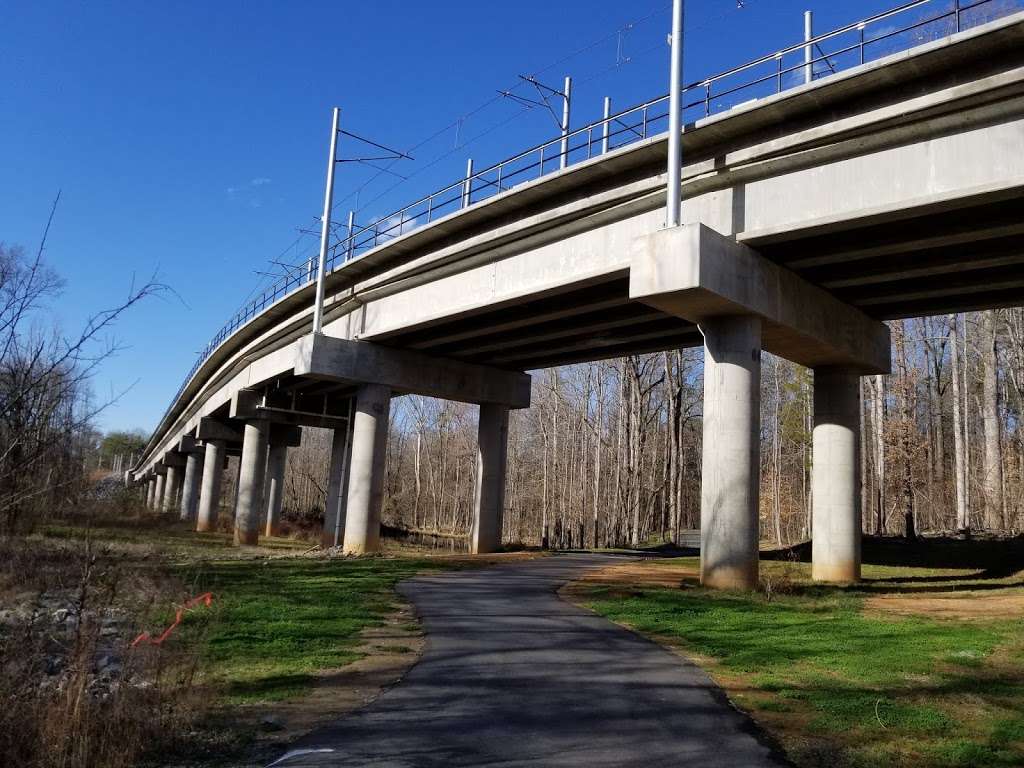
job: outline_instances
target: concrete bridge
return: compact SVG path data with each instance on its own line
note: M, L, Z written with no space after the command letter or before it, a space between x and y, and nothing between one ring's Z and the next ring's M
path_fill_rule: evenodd
M754 587L758 571L759 380L762 349L814 369L813 572L816 580L853 581L860 574L859 376L890 372L888 319L1024 304L1024 13L1018 13L783 91L778 93L687 123L683 135L683 226L665 228L667 132L650 135L644 109L643 137L622 148L594 153L593 140L611 120L576 131L580 138L563 169L545 174L542 146L539 178L506 189L500 177L488 198L473 203L473 190L494 184L493 175L468 178L460 209L433 219L416 212L399 217L397 229L326 273L323 332L311 333L315 285L304 280L217 338L169 408L128 480L146 485L150 507L178 510L202 531L214 524L225 456L241 453L235 532L238 545L256 544L263 516L269 534L277 524L287 447L297 445L302 425L334 429L324 539L352 554L377 550L390 398L413 393L479 404L479 459L471 549L490 552L500 545L509 410L530 406L530 369L704 344L705 356L701 537L703 581L715 587Z

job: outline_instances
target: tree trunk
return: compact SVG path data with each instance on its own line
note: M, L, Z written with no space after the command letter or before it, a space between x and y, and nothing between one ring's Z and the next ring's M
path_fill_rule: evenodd
M996 311L982 312L983 328L981 349L983 366L982 410L984 429L984 493L985 527L991 531L1001 530L1003 526L1003 487L998 390L997 323Z
M962 413L963 403L961 396L961 372L957 315L953 314L950 316L951 356L951 373L954 434L954 468L957 521L957 530L963 534L968 534L970 529L970 521L967 513L965 479L965 456L964 433Z

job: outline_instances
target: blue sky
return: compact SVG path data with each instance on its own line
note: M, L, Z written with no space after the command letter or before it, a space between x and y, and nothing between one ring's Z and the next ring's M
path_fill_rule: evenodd
M341 105L343 127L411 153L416 159L393 166L408 181L364 167L340 166L336 198L340 215L358 203L360 220L370 220L457 178L471 154L479 167L555 134L551 116L493 97L525 72L558 86L566 74L574 75L574 125L596 118L606 94L621 108L667 91L667 46L671 2L584 0L498 2L395 2L64 2L0 0L0 241L35 248L57 189L63 193L46 252L68 283L52 315L71 332L92 312L121 302L131 283L156 275L176 292L138 307L115 331L125 349L106 364L94 383L99 397L132 387L99 421L103 429L153 428L204 343L260 281L269 259L297 260L315 249L316 239L297 230L312 227L321 204L330 106ZM686 81L694 80L800 40L804 8L814 9L818 32L895 5L895 0L743 0L687 0Z

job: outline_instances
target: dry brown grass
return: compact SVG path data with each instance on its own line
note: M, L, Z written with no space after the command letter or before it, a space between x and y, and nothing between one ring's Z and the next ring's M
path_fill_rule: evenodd
M92 541L54 541L39 537L0 539L0 702L0 765L24 768L116 768L145 764L148 755L171 747L180 734L187 731L201 705L201 694L195 683L197 652L184 642L132 650L129 645L143 623L163 622L163 608L181 600L184 587L147 562Z
M898 593L877 595L865 599L864 606L868 612L909 616L920 616L941 619L970 620L998 620L1016 616L1024 617L1024 589L1012 589L1005 591L989 591L983 592L965 591L931 594Z

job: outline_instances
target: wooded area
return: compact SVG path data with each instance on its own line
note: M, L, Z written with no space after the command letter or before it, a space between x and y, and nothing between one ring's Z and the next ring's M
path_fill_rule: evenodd
M0 242L0 444L0 536L31 527L40 519L74 509L90 488L89 471L112 464L114 455L120 455L119 464L125 468L128 450L120 439L103 443L94 423L96 416L118 399L118 394L98 400L92 392L92 378L101 365L120 349L109 333L132 306L165 288L154 282L131 286L122 304L90 315L77 333L67 334L47 316L62 291L63 280L44 260L46 233L34 255L19 246L7 246ZM136 434L132 449L137 453L143 440ZM114 451L104 465L104 452Z
M699 527L702 382L702 351L692 349L557 368L535 373L532 408L511 414L504 541L565 547L635 544L651 540L676 540L680 531ZM862 495L864 531L880 535L935 531L1020 531L1024 514L1024 434L1020 419L1024 381L1024 309L892 321L893 374L862 378ZM409 396L393 401L384 519L389 525L457 537L468 530L476 465L476 407ZM784 546L810 537L813 372L766 353L762 363L761 527L763 540ZM285 507L293 514L321 513L330 436L323 431L307 430L302 447L291 452Z

